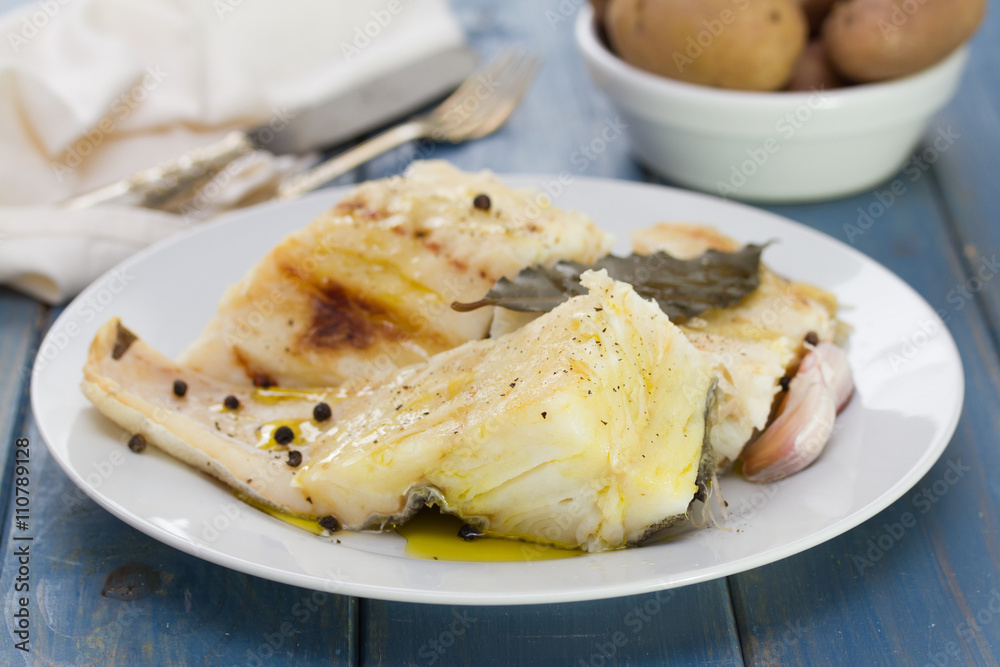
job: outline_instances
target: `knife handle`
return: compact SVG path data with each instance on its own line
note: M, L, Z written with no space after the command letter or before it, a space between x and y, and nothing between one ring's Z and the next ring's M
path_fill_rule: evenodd
M161 204L172 199L185 190L219 172L235 159L254 151L256 147L250 135L242 131L235 131L215 143L192 150L180 156L143 170L129 177L92 191L64 201L61 205L68 208L85 208L105 204L138 206L157 209Z
M324 185L334 179L392 149L411 141L428 135L428 126L423 120L416 119L394 127L371 138L338 155L284 181L279 187L275 198L279 200L295 199Z

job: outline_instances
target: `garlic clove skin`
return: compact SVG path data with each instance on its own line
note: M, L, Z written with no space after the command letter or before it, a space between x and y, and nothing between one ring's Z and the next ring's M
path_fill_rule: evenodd
M825 342L817 345L813 351L817 356L822 370L825 384L833 391L836 404L837 413L841 412L849 402L854 392L854 386L852 372L848 361L846 352L840 347L832 343Z
M835 354L827 351L819 353L815 349L806 355L797 373L790 383L788 393L777 418L760 436L746 447L740 457L743 464L743 477L754 482L767 482L784 478L807 467L820 455L832 432L837 412L837 395L827 383L826 378L828 371L832 380L840 364ZM825 355L829 355L834 363L825 363Z

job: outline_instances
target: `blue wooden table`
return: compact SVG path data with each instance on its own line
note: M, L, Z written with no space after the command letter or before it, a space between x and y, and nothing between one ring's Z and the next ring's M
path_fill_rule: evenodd
M418 605L345 597L281 585L212 565L150 539L99 508L71 483L48 456L27 407L28 371L41 338L57 312L15 292L0 291L0 487L5 517L0 536L3 619L0 623L0 664L61 665L565 664L570 665L819 664L930 665L999 664L1000 650L1000 290L994 282L967 283L984 262L995 262L1000 242L1000 19L995 10L976 38L969 70L957 99L934 119L927 138L944 129L958 138L917 179L899 174L906 188L863 235L848 239L844 229L878 198L875 191L828 203L768 208L854 245L904 278L936 308L944 309L964 362L967 380L965 407L955 436L937 466L898 502L856 529L800 554L759 569L666 593L581 603L491 608ZM535 88L508 125L491 138L456 147L437 147L432 153L468 169L490 168L499 172L577 172L571 156L615 118L613 110L588 81L572 41L572 16L580 0L487 2L454 2L473 47L485 57L515 41L543 53L546 63ZM31 545L30 654L16 650L20 543L15 536L17 442L30 441L31 513L35 538ZM942 479L955 459L972 469L869 566L856 565L890 523ZM579 174L655 181L631 160L625 140L613 142ZM428 154L403 147L347 177L344 183L396 173L408 160Z

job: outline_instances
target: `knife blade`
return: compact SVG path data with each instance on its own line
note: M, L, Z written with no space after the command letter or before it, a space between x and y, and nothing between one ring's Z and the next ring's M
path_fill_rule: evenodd
M267 123L252 129L235 131L215 143L199 148L110 184L64 201L62 205L68 208L83 208L100 205L127 205L158 209L168 201L173 207L236 159L257 150L267 150L275 154L302 153L334 146L415 111L458 85L471 73L476 64L475 54L464 45L457 45L416 59L358 86L343 91L310 108L276 115Z

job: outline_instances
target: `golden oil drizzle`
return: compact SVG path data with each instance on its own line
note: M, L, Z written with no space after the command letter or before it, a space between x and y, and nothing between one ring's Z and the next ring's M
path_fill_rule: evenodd
M325 529L321 527L316 519L309 518L296 515L283 511L261 502L243 493L236 492L235 494L238 499L261 511L266 513L275 518L316 535L320 535L324 533Z
M583 555L581 550L555 547L499 538L481 537L468 542L459 537L457 533L463 522L458 518L442 514L434 509L425 509L395 530L407 540L405 554L413 558L458 562L525 562L571 558ZM280 510L239 492L233 492L239 500L283 522L316 535L323 535L325 531L316 519L304 517Z
M308 401L317 403L330 400L328 396L327 392L321 390L271 387L272 388L258 388L253 391L251 396L253 400L263 404L276 404L284 401L295 400Z
M458 532L463 523L459 518L440 513L435 509L425 509L395 530L407 540L405 552L409 557L433 560L471 562L525 562L569 558L583 555L582 551L501 538L481 537L467 542L458 536Z
M256 429L258 440L254 445L259 448L269 450L285 447L300 447L313 444L324 432L316 426L312 420L294 419L284 419L267 422ZM287 426L293 431L293 440L285 445L278 444L274 439L274 433L280 426Z

